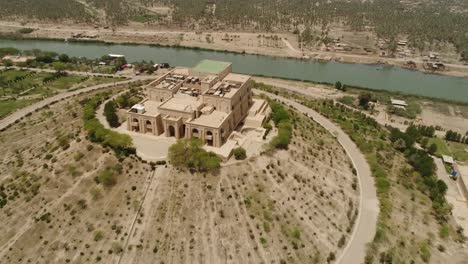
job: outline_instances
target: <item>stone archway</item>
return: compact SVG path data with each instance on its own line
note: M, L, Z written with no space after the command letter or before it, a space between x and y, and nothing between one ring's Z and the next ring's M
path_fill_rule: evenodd
M134 132L140 132L139 120L136 118L132 118L131 130Z
M168 127L169 137L175 137L176 135L175 127L173 125L169 125Z
M146 132L153 133L153 123L149 120L148 119L145 123L145 126Z
M192 130L192 138L200 138L200 134L198 129L194 128Z
M207 131L206 134L205 139L207 140L205 140L208 146L212 146L214 145L214 141L213 132L211 131Z
M180 138L185 138L186 126L184 123L181 127L180 125L180 129L179 134Z

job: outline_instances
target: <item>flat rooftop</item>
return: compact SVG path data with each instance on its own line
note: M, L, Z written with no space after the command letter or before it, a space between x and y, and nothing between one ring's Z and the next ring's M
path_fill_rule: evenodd
M132 107L132 109L137 109L141 107L144 107L145 112L141 114L147 116L151 116L153 117L158 115L159 113L158 108L160 104L160 103L155 101L151 101L147 100L148 101L145 101Z
M203 60L193 68L193 71L198 72L213 74L218 74L225 70L225 69L231 65L231 63L227 62L208 60Z
M247 75L231 73L230 73L222 80L232 82L243 83L247 82L250 78L252 76Z
M192 124L210 127L217 128L218 128L229 114L221 111L214 110L214 111L209 114L203 114L199 117L190 121L189 123Z
M171 98L165 102L160 105L161 110L162 109L171 110L182 112L190 112L190 113L194 111L200 107L202 103L201 102L197 97L189 96L191 95L180 94L176 94Z

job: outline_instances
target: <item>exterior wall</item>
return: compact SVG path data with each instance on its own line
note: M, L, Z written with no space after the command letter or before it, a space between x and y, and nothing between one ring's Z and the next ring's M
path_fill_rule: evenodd
M203 103L209 105L213 106L216 110L228 113L231 111L231 99L227 98L220 97L216 96L207 95L203 95L202 98Z
M127 118L127 128L129 131L133 131L141 133L150 133L154 135L159 135L163 133L163 128L162 123L161 116L159 115L152 117L134 113L129 113L128 117Z
M164 118L163 121L163 125L166 137L171 137L173 136L178 139L180 138L184 138L185 136L184 122L181 118L175 119L170 119Z
M212 139L212 146L217 147L221 147L226 141L234 129L235 128L232 123L233 121L232 114L230 114L218 128L211 127L194 124L186 123L186 138L200 138L203 142L207 144ZM198 131L198 136L193 135L194 129ZM211 135L208 133L211 132Z
M163 102L167 100L173 96L173 91L154 88L148 88L148 96L151 101Z
M180 117L182 117L182 118L184 121L190 119L195 118L195 114L197 113L191 112L193 113L175 111L173 110L159 109L159 113L160 112L162 116Z
M173 136L177 138L201 138L205 144L209 143L215 147L221 147L227 140L236 127L245 120L249 113L249 109L253 104L253 96L251 88L251 80L249 79L243 86L239 87L237 92L230 98L221 97L201 94L202 105L197 109L192 112L175 111L162 108L158 108L159 114L154 117L136 113L129 113L127 120L127 129L131 131L137 131L141 133L150 133L157 135ZM148 99L152 101L163 102L173 97L182 85L187 87L200 88L203 92L232 71L232 66L229 66L212 81L208 83L203 81L201 84L180 83L174 90L160 89L154 87L167 76L164 76L147 86ZM190 123L190 120L199 117L201 109L207 105L212 106L218 111L228 113L228 115L219 127L209 127ZM202 79L206 74L193 73Z

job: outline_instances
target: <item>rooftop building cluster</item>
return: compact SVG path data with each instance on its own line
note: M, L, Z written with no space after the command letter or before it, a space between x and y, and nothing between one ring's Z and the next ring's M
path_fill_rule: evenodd
M266 101L253 98L250 76L232 73L232 63L204 60L193 68L177 67L151 83L145 89L147 98L140 103L132 107L128 112L127 129L131 131L178 138L200 138L206 145L214 147L221 147L228 140L231 133L241 126L256 127L261 127L265 121L270 110Z

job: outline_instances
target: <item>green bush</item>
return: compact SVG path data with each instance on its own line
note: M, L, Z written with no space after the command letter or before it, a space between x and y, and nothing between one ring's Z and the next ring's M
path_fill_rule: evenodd
M120 126L119 119L116 113L116 107L114 101L111 100L105 104L104 110L104 114L109 125L114 128Z
M180 139L174 144L169 148L169 159L172 165L179 168L186 168L192 170L202 172L200 171L212 172L218 170L220 167L221 160L216 154L212 152L208 152L202 148L202 141L199 139Z
M274 137L270 144L273 148L280 149L287 149L290 142L290 139L292 135L292 127L289 113L287 109L281 104L275 101L269 100L269 104L272 110L272 118L274 122L278 129L278 135Z
M88 133L88 138L93 142L101 143L103 146L107 146L114 150L118 156L126 156L137 153L136 151L132 146L132 140L130 136L121 134L118 133L105 128L99 121L95 116L96 114L96 110L99 105L103 100L105 96L103 95L99 95L85 102L83 117L84 122L84 126Z
M233 154L236 160L242 160L246 159L247 155L246 154L246 150L244 148L240 147L233 149Z
M117 183L116 176L113 170L112 170L108 168L99 173L99 174L97 177L97 181L102 184L106 187L111 187L115 185Z
M22 28L18 30L19 33L24 34L28 34L33 32L35 30L31 28Z
M278 128L278 135L274 137L272 141L271 140L271 144L274 148L281 149L287 149L290 142L290 139L292 135L292 126L289 121L283 121L279 123Z

